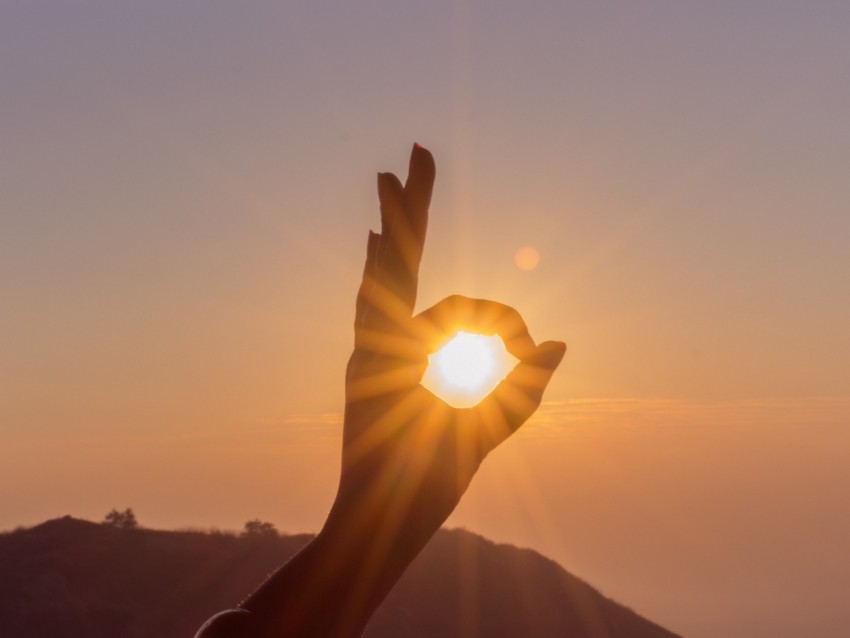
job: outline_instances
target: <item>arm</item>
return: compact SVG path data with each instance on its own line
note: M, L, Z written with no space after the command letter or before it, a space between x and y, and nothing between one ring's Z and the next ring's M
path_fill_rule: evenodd
M361 635L368 620L417 554L454 509L486 455L525 422L539 405L545 388L566 351L563 342L548 342L536 346L516 310L498 303L453 295L415 317L413 311L435 170L431 153L417 145L412 151L408 182L403 186L393 174L379 174L378 183L382 223L381 234L370 233L363 279L357 299L355 319L355 347L346 372L346 397L341 475L337 496L324 527L313 541L282 567L240 606L244 611L227 612L199 632L198 638L246 637L348 638ZM517 366L486 399L472 408L454 409L418 384L428 363L427 357L446 337L463 328L501 336L509 352L520 360ZM236 632L226 627L235 622Z

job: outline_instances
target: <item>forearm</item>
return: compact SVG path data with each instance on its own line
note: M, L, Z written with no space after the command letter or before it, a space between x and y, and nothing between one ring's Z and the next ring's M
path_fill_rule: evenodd
M351 638L362 634L371 616L427 541L419 535L399 534L392 521L378 518L363 504L355 507L335 506L324 527L314 540L284 565L241 605L267 629L261 636L287 638Z

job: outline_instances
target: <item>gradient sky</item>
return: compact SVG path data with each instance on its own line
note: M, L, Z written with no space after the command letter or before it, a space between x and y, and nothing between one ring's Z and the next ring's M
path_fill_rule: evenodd
M368 229L378 227L376 171L403 172L414 140L433 150L438 174L421 280L420 309L451 293L498 299L520 309L537 339L564 339L570 348L537 417L489 459L449 524L539 550L635 610L689 637L844 636L850 623L850 509L850 39L850 4L836 2L588 3L557 2L44 2L24 0L0 3L0 529L67 514L98 520L112 507L132 506L145 526L237 528L257 516L291 532L317 530L333 496L339 453L343 369L353 341L350 326ZM512 257L524 245L536 246L542 260L534 271L519 271Z

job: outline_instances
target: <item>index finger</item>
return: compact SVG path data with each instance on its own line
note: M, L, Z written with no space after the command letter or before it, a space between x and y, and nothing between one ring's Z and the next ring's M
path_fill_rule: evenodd
M508 352L518 359L522 360L535 351L536 347L520 314L513 307L494 301L470 298L460 295L451 295L414 317L414 330L417 338L421 341L432 351L440 347L447 339L461 329L488 335L498 335L503 341Z

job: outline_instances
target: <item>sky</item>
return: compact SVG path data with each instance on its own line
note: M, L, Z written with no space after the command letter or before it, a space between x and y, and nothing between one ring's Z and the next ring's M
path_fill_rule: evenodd
M450 293L496 299L520 309L536 340L563 339L570 348L535 418L488 459L449 524L539 551L638 612L686 636L842 636L850 622L850 509L850 119L850 6L837 2L589 3L567 2L151 2L140 3L11 1L0 7L0 530L68 514L98 521L111 507L133 507L143 526L239 529L247 519L262 518L289 532L317 531L333 498L339 463L344 366L352 345L351 321L368 230L379 228L375 175L380 170L405 174L410 146L419 141L436 156L437 178L417 306L424 309ZM541 260L533 270L518 269L513 257L523 245L535 247Z

